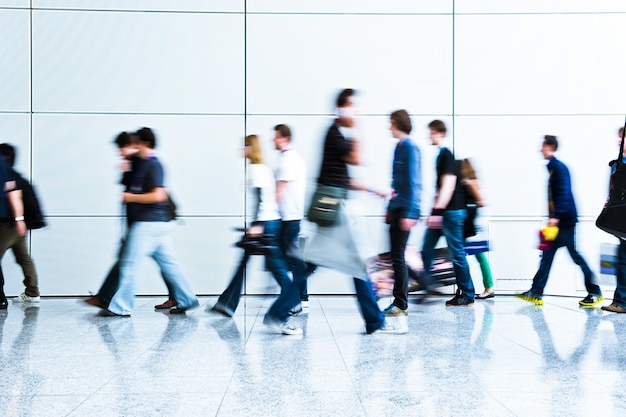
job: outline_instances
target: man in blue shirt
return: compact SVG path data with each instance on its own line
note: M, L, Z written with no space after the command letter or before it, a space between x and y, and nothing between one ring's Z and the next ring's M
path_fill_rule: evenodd
M547 249L543 251L539 268L533 279L531 290L516 295L521 299L539 305L543 304L543 293L556 251L561 247L565 246L576 264L581 267L585 280L585 284L588 294L579 304L583 307L593 307L604 300L601 290L597 283L597 279L586 262L577 251L575 245L575 228L577 221L577 211L571 188L571 180L569 171L565 164L557 159L554 155L558 147L557 137L550 135L545 135L541 151L544 158L549 161L547 167L550 175L548 185L548 203L549 213L548 226L557 226L559 229L557 237Z
M416 225L420 216L421 178L421 155L418 147L409 137L412 127L410 118L406 110L397 110L390 115L390 130L393 137L399 141L395 148L392 173L392 195L387 209L386 220L389 225L389 233L391 249L391 257L394 273L393 303L383 312L388 316L408 315L408 271L405 259L405 252L408 239L412 227Z

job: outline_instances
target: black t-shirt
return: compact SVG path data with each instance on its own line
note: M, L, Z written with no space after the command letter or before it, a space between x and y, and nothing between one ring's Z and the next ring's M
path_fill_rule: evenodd
M324 142L323 159L319 177L318 178L318 184L343 188L349 188L349 180L347 164L344 161L345 156L352 150L352 143L343 136L340 131L336 121L329 129Z
M150 156L149 158L134 161L133 165L132 178L128 192L135 194L144 194L149 192L158 187L164 187L164 175L162 166L156 157ZM131 203L127 204L127 215L129 224L135 221L160 222L166 222L172 219L167 201L158 203L150 204Z
M458 170L458 164L450 150L446 148L442 148L437 159L437 192L441 189L443 175L447 174L456 176L456 184L454 192L446 208L448 210L466 209L465 201L464 188L461 183L461 179Z

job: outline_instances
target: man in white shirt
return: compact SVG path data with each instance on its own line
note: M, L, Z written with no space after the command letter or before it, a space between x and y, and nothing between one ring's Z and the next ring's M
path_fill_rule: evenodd
M306 164L299 154L291 146L291 131L287 125L279 124L274 127L275 132L274 143L280 154L275 172L276 182L276 196L281 216L281 223L280 244L294 277L294 281L298 281L298 289L302 307L308 307L308 296L306 282L306 267L300 256L299 241L300 223L304 216L306 185Z

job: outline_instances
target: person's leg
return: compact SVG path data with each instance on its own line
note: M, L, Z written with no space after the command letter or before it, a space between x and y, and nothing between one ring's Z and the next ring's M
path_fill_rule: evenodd
M135 222L130 228L127 236L126 245L120 263L120 279L118 289L109 303L108 310L113 313L119 315L131 315L134 306L135 292L135 280L138 275L143 260L154 252L155 241L154 238L154 232L151 227L151 222Z
M446 210L443 217L443 234L445 235L456 277L456 282L459 289L469 298L473 300L475 296L475 291L469 270L469 266L467 262L464 244L463 230L466 214L465 210Z
M602 292L600 288L596 277L584 259L576 249L575 242L575 226L567 229L568 237L567 249L572 259L582 270L586 289L589 294L598 296L602 296ZM558 233L562 233L561 229Z
M175 253L170 231L173 226L170 222L152 222L151 228L154 228L155 249L152 256L160 267L163 277L169 285L173 292L174 299L177 303L177 309L182 310L192 308L198 305L198 300L187 278L186 277Z
M428 290L435 286L435 284L431 274L431 269L434 257L435 247L441 235L441 229L427 228L424 235L422 249L421 253L424 271L420 274L419 274L417 279L420 286Z
M616 270L616 288L614 294L613 300L613 304L626 309L626 242L623 240L621 240L617 249Z
M542 252L539 268L533 278L533 282L530 290L534 295L542 296L546 284L548 279L549 274L556 252L560 246L558 245L556 239L550 247Z
M362 279L354 277L353 279L355 287L357 300L361 314L365 322L367 333L371 333L383 327L385 320L384 314L379 309L373 289L369 278Z
M216 304L213 309L229 316L233 315L237 307L240 300L244 279L246 266L250 256L248 252L244 251L238 266L228 286L220 296Z
M493 281L492 274L488 260L485 252L476 253L475 257L479 264L481 271L482 275L483 283L485 290L491 289L494 286Z
M25 287L25 294L29 297L38 297L40 294L38 286L38 278L34 263L28 252L28 249L26 243L26 238L25 236L19 237L11 248L15 258L16 263L21 267L24 277L23 283Z
M289 279L288 268L283 252L278 245L279 233L278 229L276 235L276 246L271 245L270 253L266 256L267 264L268 268L281 287L281 292L278 298L274 302L266 314L264 322L269 323L282 323L286 322L289 316L289 311L295 307L300 303L299 292L300 283L304 278L303 270L299 269L293 275L293 280ZM277 222L280 228L280 221L269 221L265 223L267 230L273 231L276 225L273 223Z
M405 311L408 307L408 271L405 259L405 254L406 246L410 232L402 230L400 225L401 217L399 212L391 212L390 216L389 233L391 250L390 252L394 274L394 278L393 297L394 295L393 305Z
M1 261L6 251L13 245L19 237L16 232L15 227L13 223L5 222L7 223L0 223L0 261ZM2 268L0 266L0 309L6 309L8 305L4 291L4 282L5 284L4 276L2 272Z
M300 301L308 301L308 295L306 281L308 276L307 272L307 268L301 256L299 236L300 232L300 220L295 220L291 221L285 221L281 222L280 239L280 246L285 256L288 266L292 273L294 280L298 279L298 289Z

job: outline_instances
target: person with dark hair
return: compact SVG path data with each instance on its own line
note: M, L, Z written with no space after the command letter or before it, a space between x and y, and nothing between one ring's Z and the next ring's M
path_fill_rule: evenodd
M558 147L557 137L545 134L541 150L544 159L548 161L547 168L549 172L548 189L548 208L549 212L548 225L558 227L558 233L555 239L547 248L543 249L539 268L534 277L531 289L516 296L526 301L539 305L543 305L543 293L556 251L562 247L566 247L572 259L581 269L584 275L585 284L588 294L583 300L579 301L579 305L583 307L593 307L604 300L595 275L591 270L586 262L576 249L575 242L575 228L578 221L576 205L572 194L570 173L565 164L557 159L554 155Z
M40 303L40 293L38 285L38 278L34 263L29 253L26 241L26 235L17 237L9 247L12 251L16 262L22 269L24 277L23 283L25 287L25 291L12 300L15 302L20 303ZM14 147L6 142L0 145L0 158L4 161L10 177L15 180L15 192L21 202L23 208L23 189L29 182L13 169L16 157L16 151ZM1 268L0 269L0 275L3 275ZM2 278L3 283L5 278Z
M616 255L616 286L613 297L612 303L601 307L602 310L617 313L626 313L626 241L619 239ZM621 146L624 134L624 128L620 127L618 130L618 146ZM622 156L622 162L626 163L626 148L625 146ZM611 174L613 174L617 168L617 164L613 164L611 167Z
M398 140L395 150L392 168L392 196L387 208L386 221L389 225L390 252L394 274L393 303L383 311L388 316L408 315L408 270L405 258L406 245L412 228L417 224L420 216L421 186L421 154L419 148L409 137L412 127L411 120L406 110L397 110L390 114L390 130L393 137Z
M132 173L129 190L122 193L122 202L126 204L128 220L130 225L125 246L120 263L120 280L119 287L108 306L107 310L110 315L121 316L130 316L134 306L135 290L135 280L139 269L145 257L151 257L156 261L171 289L173 297L177 305L169 310L171 314L181 314L189 309L197 307L199 303L174 253L170 232L172 216L165 185L163 167L154 154L156 139L151 129L143 128L136 132L139 138L137 155L141 160L139 165Z
M352 276L356 292L356 296L365 324L366 332L370 334L375 332L394 333L405 333L409 331L404 317L404 323L386 318L379 308L366 267L365 256L362 245L367 243L368 238L358 223L359 218L352 213L348 199L344 197L340 199L337 221L331 226L319 226L310 243L304 250L304 260L313 264L334 269ZM337 116L329 128L324 142L322 163L318 180L318 185L340 189L347 198L347 190L369 191L383 197L384 193L374 191L364 184L350 177L348 171L348 165L359 165L360 161L359 147L352 130L355 124L355 114L353 102L354 89L344 89L337 97Z
M124 215L124 231L116 261L110 269L100 288L96 294L84 299L84 303L107 310L106 309L119 286L120 274L120 261L125 250L127 239L127 234L130 227L129 217ZM117 148L121 157L120 168L122 175L120 182L124 187L125 192L129 190L133 173L141 163L141 159L137 157L139 136L135 134L130 134L126 132L120 132L113 141ZM161 271L161 274L168 291L168 300L161 304L155 305L155 309L169 309L176 306L177 304L173 297L173 291L170 284ZM125 215L125 204L123 210Z
M440 120L434 120L428 124L430 132L429 137L433 146L437 146L440 150L436 162L437 181L436 186L436 198L430 215L427 219L427 228L423 238L422 255L424 272L421 284L428 290L432 289L434 285L430 272L434 256L435 247L441 236L445 236L456 278L456 282L458 289L456 295L445 303L449 307L466 306L474 304L475 293L464 246L464 225L467 214L464 194L457 168L457 164L452 152L443 145L447 130L445 124Z

